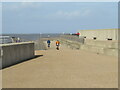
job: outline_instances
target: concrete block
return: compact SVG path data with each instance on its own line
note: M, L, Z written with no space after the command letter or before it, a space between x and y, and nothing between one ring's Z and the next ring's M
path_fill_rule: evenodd
M24 42L22 43L17 43L11 44L7 44L3 45L5 44L2 45L3 55L1 56L2 58L0 62L2 62L2 66L3 68L17 63L24 61L24 60L29 59L34 57L34 43L30 42Z

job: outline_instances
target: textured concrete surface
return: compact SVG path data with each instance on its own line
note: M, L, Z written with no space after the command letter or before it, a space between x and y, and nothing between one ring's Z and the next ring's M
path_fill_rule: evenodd
M118 62L117 57L107 56L96 54L78 50L72 50L68 48L67 48L63 45L61 45L60 49L58 52L55 48L55 42L52 42L52 46L50 49L41 51L36 51L36 55L43 55L43 56L35 58L29 61L24 62L8 68L4 69L3 68L2 75L3 75L2 79L3 84L3 88L117 88L118 82Z
M118 38L118 29L98 29L94 30L80 30L79 33L80 31L80 36L84 36L88 39L93 39L95 36L97 40L107 40L108 38L114 40L118 40L119 36Z
M99 47L108 48L113 48L118 49L118 41L117 40L109 41L99 40L85 39L85 42L83 42L87 45L90 45Z
M14 64L18 63L27 59L33 58L34 56L34 43L30 42L24 42L20 43L16 43L6 44L4 45L3 43L2 48L3 53L1 57L3 58L1 60L0 58L0 62L2 62L2 66L3 68Z
M82 44L78 42L65 39L60 39L62 43L66 45L68 47L72 49L77 49L84 50L90 52L99 53L100 54L114 56L118 57L118 50L120 50L120 48L118 48L118 44L119 46L118 41L105 41L95 40L85 39L85 40L84 44Z

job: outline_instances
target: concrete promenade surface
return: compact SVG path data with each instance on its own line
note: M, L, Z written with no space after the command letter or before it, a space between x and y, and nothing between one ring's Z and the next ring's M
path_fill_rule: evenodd
M3 88L117 88L118 86L118 61L117 57L107 56L95 54L96 53L87 52L79 50L72 50L63 45L61 45L60 49L58 52L55 48L55 42L52 42L52 46L50 49L46 50L44 50L36 51L36 55L44 55L16 65L6 68L2 70L2 84Z

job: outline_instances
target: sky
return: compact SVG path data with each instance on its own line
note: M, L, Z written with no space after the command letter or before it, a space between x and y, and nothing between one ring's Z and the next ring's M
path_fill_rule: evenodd
M64 33L75 33L80 30L102 29L117 28L118 28L118 3L116 2L3 2L2 5L2 33ZM0 6L1 8L1 4Z

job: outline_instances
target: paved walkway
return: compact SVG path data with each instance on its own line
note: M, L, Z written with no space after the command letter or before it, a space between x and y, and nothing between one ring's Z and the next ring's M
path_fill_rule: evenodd
M35 58L31 60L21 63L5 69L3 69L3 88L117 88L118 78L117 74L118 68L118 62L116 57L107 56L99 55L93 53L77 50L72 50L68 48L63 45L61 45L60 49L58 52L55 48L55 42L52 42L52 46L50 49L41 51L36 51L36 55L43 55L43 56Z

